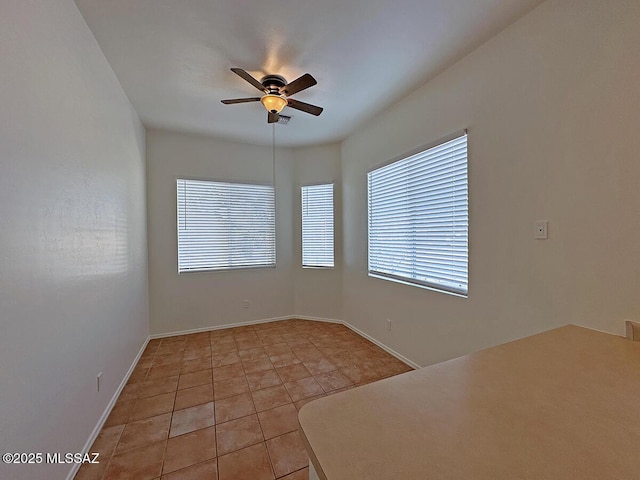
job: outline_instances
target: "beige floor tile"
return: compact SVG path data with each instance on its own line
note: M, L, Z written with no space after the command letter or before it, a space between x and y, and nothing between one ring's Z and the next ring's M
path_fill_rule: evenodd
M176 375L181 373L181 363L173 363L172 364L156 366L152 366L147 375L146 379L151 379L167 377Z
M274 367L277 368L295 364L303 362L292 352L288 353L284 353L273 355L269 357Z
M297 401L324 393L324 391L318 382L312 377L308 377L301 379L286 383L284 385L293 401Z
M186 347L183 355L183 360L186 360L199 358L210 357L211 355L211 349L208 339L205 344L199 345L195 345Z
M150 365L153 367L172 364L177 363L181 363L183 356L182 352L168 353L170 354L158 355L154 356L153 360Z
M313 347L293 347L294 352L298 358L299 358L304 362L312 360L320 359L325 358L323 354L317 348Z
M223 455L263 441L264 439L257 415L252 415L240 418L216 425L216 435L219 455Z
M106 427L126 424L133 409L135 405L136 401L134 400L122 400L118 399L104 425Z
M269 439L298 429L298 416L296 408L293 404L287 404L275 408L258 413L258 417L262 428L263 434L265 439Z
M283 367L277 368L277 372L281 379L283 383L285 383L297 380L311 376L311 374L302 363L297 363L299 364L295 364Z
M293 403L287 391L283 385L276 386L252 392L251 393L256 409L258 412L266 410L290 403Z
M292 350L290 346L284 342L281 343L266 345L263 347L266 353L270 356L287 353L292 353Z
M152 417L173 411L176 393L173 391L171 392L155 396L138 399L130 416L129 421L135 421L145 418Z
M215 458L217 454L215 427L211 427L201 429L169 439L167 443L163 470L163 474L169 473L201 462Z
M215 401L215 414L217 423L223 423L238 418L253 414L256 412L252 398L248 392L240 395L229 397Z
M321 374L315 376L316 381L318 382L326 393L340 389L349 386L353 385L353 382L338 370L333 371Z
M305 367L314 375L329 372L337 369L337 366L335 365L326 358L322 356L322 358L311 359L304 362Z
M222 353L226 353L235 351L239 351L238 350L235 340L231 342L219 343L212 343L211 347L212 351L212 354Z
M127 383L123 388L118 398L118 401L135 400L137 399L140 388L144 383L140 382L138 383Z
M272 345L285 342L285 340L282 335L274 334L267 334L260 337L260 342L261 340L262 345Z
M213 459L202 463L190 466L162 476L161 480L218 480L217 469L217 459ZM308 480L308 478L304 480Z
M136 367L131 374L128 379L128 383L138 383L144 381L150 369L150 365L144 365L136 366Z
M184 374L198 371L210 369L212 367L210 355L205 357L185 360L182 363L182 368L180 373Z
M280 378L274 369L269 369L271 370L267 370L249 373L246 375L250 390L253 391L282 384L282 382Z
M257 337L254 339L236 339L236 343L238 347L239 350L243 350L260 347L263 345Z
M99 463L83 463L75 477L76 480L98 480L102 479L112 455L115 450L117 443L126 425L115 425L117 426L106 427L102 429L95 441L89 450L89 453L99 453L98 459Z
M140 447L166 439L168 435L172 416L170 412L165 414L143 419L128 423L123 431L116 448L116 455L127 450Z
M283 477L282 476L280 480L309 480L309 467L305 467L307 468L302 469L290 474Z
M138 398L144 398L158 395L174 391L177 389L178 383L178 375L157 379L150 380L143 382L139 389Z
M340 370L345 376L355 384L361 384L369 382L379 378L379 376L375 369L357 366L348 366Z
M175 410L179 410L198 405L211 402L213 401L213 386L210 382L206 384L181 390L178 390L175 401Z
M300 438L298 431L294 431L286 434L266 441L266 444L273 467L276 477L280 477L301 469L308 466L308 457L307 452Z
M159 477L162 466L166 441L160 441L143 447L130 450L114 456L109 463L103 480L151 480Z
M273 368L273 365L267 356L256 360L242 360L243 367L246 374L253 372L259 371L268 370Z
M260 443L218 458L219 480L272 480L275 478L264 443Z
M227 379L214 383L214 399L217 400L249 392L249 387L245 376L243 375L240 377Z
M230 379L236 378L244 375L244 371L241 363L235 363L229 365L217 367L213 369L213 378L214 382L217 382Z
M181 374L179 378L178 387L179 390L201 385L209 383L212 383L212 369L206 369L199 371Z
M212 355L212 365L214 368L233 364L241 362L241 358L237 352L228 352L226 353L220 353Z
M213 401L205 404L174 411L171 423L169 436L170 438L204 428L211 426L215 424L214 410Z
M247 361L263 359L268 358L267 354L262 346L256 347L250 349L246 349L238 351L238 355L242 361Z
M306 398L293 403L298 411L299 411L302 406L314 400L328 396L325 394L315 396Z

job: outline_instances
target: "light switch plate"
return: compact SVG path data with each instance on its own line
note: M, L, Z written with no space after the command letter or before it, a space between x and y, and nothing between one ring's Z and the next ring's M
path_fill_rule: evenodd
M535 239L546 240L548 237L548 221L536 221L535 224Z

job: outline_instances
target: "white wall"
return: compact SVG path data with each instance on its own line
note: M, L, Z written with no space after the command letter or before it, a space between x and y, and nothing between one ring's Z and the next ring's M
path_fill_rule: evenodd
M145 150L144 129L72 0L4 0L0 6L0 214L0 400L0 452L80 452L148 335L147 272L144 165ZM65 478L71 465L0 465L0 478L18 480ZM97 393L96 374L103 372L103 387Z
M344 319L422 365L428 364L567 323L575 323L622 334L624 318L640 318L640 218L640 158L640 91L637 84L640 77L640 1L549 0L381 116L376 117L342 143L344 223ZM463 128L469 128L470 236L469 295L466 299L368 277L366 254L366 172L369 168ZM549 241L533 239L534 220L549 220ZM393 319L393 331L385 331L384 318Z
M273 174L272 147L250 145L204 136L190 135L160 130L149 130L147 136L147 169L151 334L166 333L291 315L293 307L292 268L293 250L292 215L293 169L291 149L276 149L276 268L267 268L181 274L177 273L176 206L176 178L195 178L253 182L258 181L271 182ZM250 308L242 308L243 299L249 300Z
M294 239L294 305L293 313L297 315L334 319L342 319L342 220L340 144L328 144L312 147L294 149L295 160L294 165L294 217L293 221ZM301 186L304 185L334 182L335 267L331 269L316 269L302 268L301 263Z

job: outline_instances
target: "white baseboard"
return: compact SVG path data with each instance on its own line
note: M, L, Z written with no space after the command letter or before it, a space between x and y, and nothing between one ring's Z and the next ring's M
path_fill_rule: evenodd
M344 324L346 323L342 320L326 318L310 316L298 315L293 315L289 318L296 319L307 320L312 321L316 321L330 323Z
M419 365L397 352L391 348L352 325L348 322L343 320L303 315L288 315L285 316L254 320L243 322L185 330L164 333L151 335L149 339L156 339L205 332L229 328L267 323L277 321L293 319L297 319L342 324L356 333L370 341L407 365L415 369L421 368Z
M365 338L381 348L390 354L409 366L415 369L421 368L421 366L404 356L389 347L383 343L377 340L344 320L342 323L347 327L359 335Z
M242 322L213 326L204 327L192 329L163 333L150 335L149 339L157 339L190 334L199 333L223 329L245 326L253 325L289 319L298 318L297 316L288 316L277 317L253 320Z
M135 368L147 345L151 337L147 337L119 386L106 407L98 422L81 451L83 453L88 452L99 434L116 402L121 392ZM76 463L78 464L72 464L71 470L67 476L67 480L73 480L82 464Z
M342 324L359 335L365 338L381 348L402 362L415 369L421 368L419 365L397 352L391 348L352 325L348 322L343 320L325 318L299 315L297 316L291 316L291 318L296 318L306 320L317 321Z

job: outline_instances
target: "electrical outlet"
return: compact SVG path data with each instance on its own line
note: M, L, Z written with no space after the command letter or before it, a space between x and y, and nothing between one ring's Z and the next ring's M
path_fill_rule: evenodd
M536 221L535 224L535 239L546 240L548 237L548 221Z
M102 373L101 371L97 376L96 378L97 382L96 387L97 385L97 391L100 392L101 385L101 381Z
M245 308L249 308L250 304L250 303L248 299L244 299L243 301L242 299L242 307Z
M386 321L386 327L387 331L391 331L391 321L392 320L388 319Z

